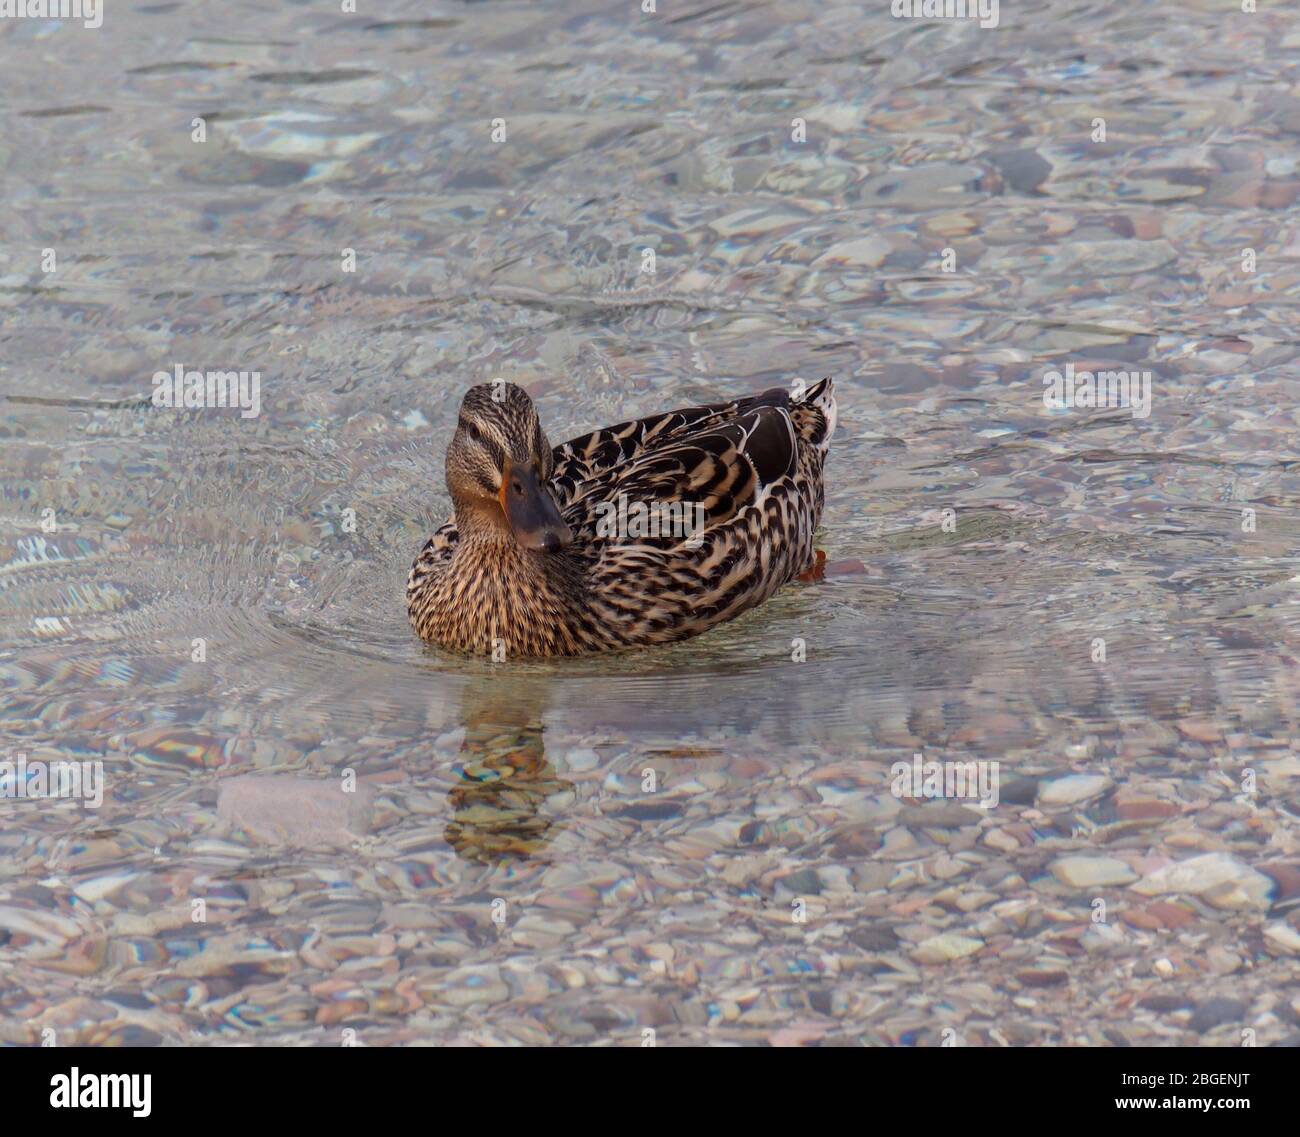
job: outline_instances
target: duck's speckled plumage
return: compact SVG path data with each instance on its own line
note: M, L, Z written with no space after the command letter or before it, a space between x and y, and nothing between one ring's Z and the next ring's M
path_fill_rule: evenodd
M522 547L495 528L485 535L477 522L467 538L454 519L441 527L421 550L410 571L406 596L412 625L421 637L451 649L501 657L568 655L671 642L702 632L758 604L814 563L813 537L823 509L823 467L836 417L831 380L824 378L795 402L782 388L727 403L681 409L605 428L548 450L530 400L515 386L495 413L505 453L523 461L529 445L573 541L551 553ZM624 503L692 503L704 523L689 540L679 536L623 536L605 534L599 520L621 496Z

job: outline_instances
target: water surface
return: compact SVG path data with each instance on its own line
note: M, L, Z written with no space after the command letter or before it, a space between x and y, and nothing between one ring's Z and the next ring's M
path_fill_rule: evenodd
M1296 18L1276 8L1243 15L1220 3L1005 3L999 27L891 19L888 4L761 3L537 3L390 3L356 16L309 4L120 4L96 31L57 21L4 20L0 152L6 207L0 226L0 725L8 755L104 762L104 806L0 801L0 963L25 963L0 999L0 1038L30 1043L51 1026L67 1041L292 1042L560 1042L810 1042L937 1043L948 1025L970 1043L1227 1042L1253 1022L1264 1044L1294 1030L1295 951L1297 767L1297 212ZM830 374L840 399L821 544L832 571L697 641L602 659L490 666L425 649L408 631L401 590L414 552L449 510L441 463L464 388L500 375L527 386L554 441L609 422ZM1166 863L1217 852L1277 885L1256 903L1217 906L1192 889L1162 900L1192 915L1180 925L1121 884L1071 888L1050 867L1067 854L1119 856L1142 879ZM980 819L932 824L889 794L888 767L919 752L934 760L992 760L1029 790ZM152 407L151 375L176 366L259 371L261 414ZM1151 411L1044 407L1043 374L1066 367L1150 371ZM366 790L363 837L336 833L310 796L351 770ZM1106 790L1074 805L1034 804L1036 778L1104 775ZM253 774L280 835L259 830L226 779ZM1114 906L1115 945L1079 948L1097 894ZM1188 1017L1207 994L1243 1002L1222 1027ZM915 946L946 934L980 946L943 963ZM1020 971L1069 964L1068 981L1039 983ZM1133 827L1132 800L1173 804Z

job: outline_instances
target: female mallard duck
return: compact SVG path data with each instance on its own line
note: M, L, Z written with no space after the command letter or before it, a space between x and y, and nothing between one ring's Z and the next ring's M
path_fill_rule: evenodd
M814 562L813 536L823 509L823 467L837 413L829 377L794 400L781 388L727 403L681 409L602 429L551 449L529 396L515 384L480 385L467 391L446 460L446 477L455 515L426 543L412 566L407 587L408 614L419 636L450 649L505 657L567 655L676 641L700 633L761 603Z

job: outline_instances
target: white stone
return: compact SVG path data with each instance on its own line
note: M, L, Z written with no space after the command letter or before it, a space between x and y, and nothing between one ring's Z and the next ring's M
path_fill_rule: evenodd
M1021 847L1019 841L1012 835L1001 828L995 828L987 831L983 837L983 842L993 848L1005 852L1017 851Z
M1058 859L1051 866L1051 871L1057 879L1068 886L1082 889L1129 884L1137 879L1137 875L1127 863L1116 858L1080 856L1069 856Z
M1092 923L1080 939L1081 946L1090 954L1104 954L1123 946L1127 938L1122 928L1116 925L1097 923Z
M1300 933L1285 923L1276 923L1265 928L1263 933L1264 937L1273 949L1279 949L1290 954L1300 954Z
M72 889L75 895L88 903L94 903L107 897L140 875L135 872L117 872L80 882Z
M1094 797L1103 792L1111 784L1110 779L1102 775L1071 775L1040 784L1038 791L1038 801L1043 804L1056 805L1071 804Z
M1179 893L1198 896L1216 908L1231 910L1246 908L1268 909L1274 882L1229 854L1220 852L1204 854L1158 869L1131 887L1142 895L1153 896Z
M570 769L576 772L580 772L594 769L599 763L599 758L595 751L589 748L581 748L570 751L567 756L567 762Z
M0 905L0 928L38 938L48 943L61 944L80 936L84 930L75 920L54 912L32 910Z
M879 267L891 250L889 241L877 235L869 235L833 245L819 256L813 264L833 264L864 265L870 267Z
M979 950L985 945L982 940L966 937L951 933L945 933L930 937L918 944L910 953L913 959L922 963L940 963L962 958Z

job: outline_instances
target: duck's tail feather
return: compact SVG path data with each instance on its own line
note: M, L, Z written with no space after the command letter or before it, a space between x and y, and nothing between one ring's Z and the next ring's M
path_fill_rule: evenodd
M828 376L809 387L801 396L795 395L793 411L796 423L805 437L824 450L828 447L837 422L837 408L834 394L832 377Z

